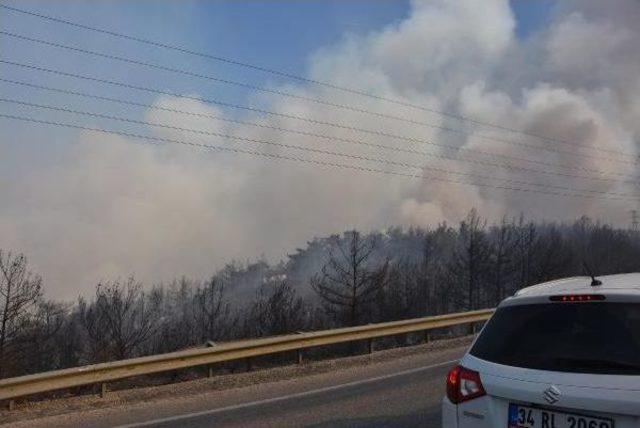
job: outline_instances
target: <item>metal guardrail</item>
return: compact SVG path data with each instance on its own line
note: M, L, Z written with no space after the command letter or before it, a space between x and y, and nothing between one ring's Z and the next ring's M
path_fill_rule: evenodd
M135 376L150 374L185 368L210 365L214 363L236 360L290 351L298 351L298 361L301 362L302 350L315 347L376 338L485 321L491 317L493 309L474 311L352 327L224 343L212 347L186 350L169 353L52 371L0 380L0 400L8 400L33 394L90 384L102 384L102 393L106 392L106 382L113 381Z

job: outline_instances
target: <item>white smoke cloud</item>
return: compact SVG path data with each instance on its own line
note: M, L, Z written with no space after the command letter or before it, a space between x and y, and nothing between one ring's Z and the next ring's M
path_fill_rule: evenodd
M148 131L160 137L257 150L270 153L425 175L423 180L345 170L338 168L187 148L170 144L144 145L123 138L88 132L81 135L57 167L25 173L17 183L1 188L4 207L0 212L1 246L27 252L35 268L45 276L51 296L67 298L90 291L98 280L134 273L147 283L184 274L204 277L227 261L265 256L275 260L313 237L350 228L373 229L395 224L432 225L441 221L457 222L473 206L492 219L523 212L533 218L568 219L584 214L619 222L625 221L631 202L557 197L476 186L473 182L512 187L529 187L518 182L535 182L550 186L633 193L631 186L612 181L597 181L487 166L486 161L577 175L598 175L592 171L636 175L636 167L623 157L466 124L432 113L310 85L289 85L282 90L466 131L471 135L453 134L427 127L276 96L256 96L255 102L277 112L407 136L460 148L459 159L479 159L486 164L450 161L431 156L413 155L210 119L205 116L233 117L234 113L191 99L162 96L154 102L158 107L196 112L198 117L150 109L145 120L175 126L406 163L419 167L412 168L229 140L172 129L150 127ZM443 1L413 2L406 20L365 36L349 35L339 44L312 54L309 77L473 118L592 147L636 153L640 126L640 28L632 17L640 15L639 2L568 2L558 7L548 27L524 41L515 37L515 19L507 1ZM249 115L243 119L267 125L450 156L455 154L443 148L272 116ZM530 149L482 138L486 136L551 147L563 153ZM558 167L475 154L468 149L538 160ZM446 174L431 168L449 169L460 174ZM469 182L458 185L438 179ZM603 160L615 157L628 163Z

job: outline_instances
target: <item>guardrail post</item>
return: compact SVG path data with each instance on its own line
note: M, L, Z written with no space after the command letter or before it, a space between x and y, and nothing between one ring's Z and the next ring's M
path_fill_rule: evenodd
M15 408L15 400L11 399L8 402L8 409L9 411L13 411Z
M100 385L100 398L105 398L105 397L107 393L107 384L106 382L102 382Z
M424 333L424 343L428 343L430 342L430 338L431 334L430 330L425 330Z
M374 349L374 345L373 338L369 338L371 339L368 339L368 353L371 354L373 353Z
M252 358L250 357L249 356L246 360L246 370L249 371L247 372L252 371Z
M470 335L474 335L475 333L474 323L470 323L467 328L468 334Z
M213 376L213 365L208 365L207 368L207 376L208 378L212 378Z
M303 351L302 349L298 349L296 350L297 356L297 364L302 364L303 362Z

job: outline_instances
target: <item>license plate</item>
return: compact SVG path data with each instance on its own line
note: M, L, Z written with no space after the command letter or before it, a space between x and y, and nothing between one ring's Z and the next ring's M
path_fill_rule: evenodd
M614 421L611 419L585 415L531 407L511 403L509 406L509 411L508 428L614 428Z

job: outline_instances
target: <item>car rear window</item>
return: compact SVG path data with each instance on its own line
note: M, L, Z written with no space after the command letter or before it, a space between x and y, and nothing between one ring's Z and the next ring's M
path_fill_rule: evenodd
M511 366L543 370L586 373L640 375L640 303L587 302L573 303L558 302L553 303L506 306L498 309L481 333L470 352L474 356L487 361Z

